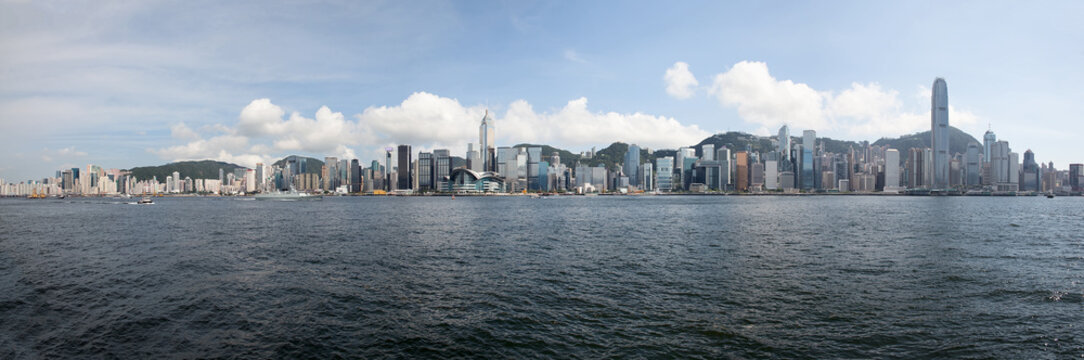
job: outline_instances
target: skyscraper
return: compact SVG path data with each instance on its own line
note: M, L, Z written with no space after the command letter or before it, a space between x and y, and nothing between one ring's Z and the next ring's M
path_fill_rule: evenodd
M665 157L656 158L656 186L658 190L670 192L673 188L674 158L667 156Z
M625 155L624 164L624 171L629 180L630 185L639 187L641 185L639 173L640 167L640 149L635 143L628 146L628 150Z
M541 159L542 147L529 147L527 150L527 189L533 191L537 191L541 189L538 181L540 172L539 173Z
M996 136L990 129L983 135L983 163L988 163L992 160L991 150L991 146L997 141Z
M418 190L433 190L435 185L434 176L434 158L432 153L424 152L420 152L416 164L418 171L415 175L417 179L416 182L419 186Z
M801 162L802 166L801 171L801 188L805 190L812 190L814 187L814 172L815 172L813 159L815 155L815 146L816 132L813 130L805 130L803 133L803 138L801 158Z
M725 191L732 189L732 178L731 174L732 165L730 153L729 149L724 146L716 150L716 159L720 162L719 186L720 190Z
M949 187L949 154L948 107L947 84L943 78L936 78L933 85L931 104L931 142L933 153L933 188L942 189Z
M482 164L482 171L495 171L495 167L492 161L492 157L495 155L493 150L495 137L494 136L495 133L492 118L486 109L485 114L481 121L479 129L480 146L479 151Z
M1039 165L1035 160L1034 153L1029 149L1024 152L1024 158L1022 166L1021 178L1019 182L1020 190L1027 191L1039 191L1041 187L1039 181L1040 180Z
M441 190L445 190L440 184L448 180L444 179L449 176L451 171L451 164L450 151L446 149L437 149L433 151L434 161L434 168L433 170L434 174L433 185Z
M361 168L358 159L352 159L350 163L350 174L349 178L350 190L351 193L360 193L362 184L361 181Z
M783 171L790 170L788 165L792 160L790 156L791 146L788 125L784 125L779 129L778 138L778 151L780 154L780 166L783 166Z
M397 189L402 190L410 189L413 182L411 170L412 157L410 145L399 145L397 150L398 158L398 167L397 171L398 177Z
M900 178L899 173L899 152L895 149L887 149L885 152L885 167L884 172L885 176L884 183L884 192L897 192L900 190L899 183Z
M965 173L965 180L964 182L965 186L971 187L980 185L980 175L981 171L980 158L980 145L976 142L970 142L967 147Z
M1081 191L1081 183L1080 185L1081 178L1084 174L1084 164L1078 164L1070 164L1069 169L1069 185L1072 191Z
M736 153L736 187L736 191L743 192L748 191L749 183L749 164L748 153L744 151L740 151Z

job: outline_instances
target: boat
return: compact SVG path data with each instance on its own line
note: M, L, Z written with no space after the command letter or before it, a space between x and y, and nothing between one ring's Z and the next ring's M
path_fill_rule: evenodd
M150 205L154 204L153 200L149 197L145 196L136 202L136 204L141 205Z
M1049 193L1047 193L1046 196L1048 198L1053 198L1056 196L1051 192Z
M46 195L44 191L40 193L37 192L37 189L33 189L33 190L32 194L28 195L27 198L30 199L45 199Z
M254 196L256 200L263 201L303 201L322 200L322 195L315 195L293 191L283 192L262 193Z

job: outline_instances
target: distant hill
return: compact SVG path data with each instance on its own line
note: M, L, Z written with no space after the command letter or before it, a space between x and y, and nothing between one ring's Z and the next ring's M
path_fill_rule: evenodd
M288 161L292 164L298 164L304 162L303 169L305 173L321 174L321 169L324 165L324 162L316 158L294 155L290 155L273 163L273 166L277 166L283 169ZM293 166L297 165L290 165Z
M158 166L136 167L128 170L132 176L139 180L148 180L156 177L159 182L163 181L175 171L179 173L181 178L188 177L194 179L218 179L220 168L225 173L230 173L235 169L244 167L234 164L210 160L203 160L201 161L186 161L176 162Z
M872 145L881 146L887 146L901 151L901 158L906 156L904 154L909 148L923 148L931 146L931 131L925 131L923 132L906 135L894 139L884 138L878 140ZM965 154L969 142L977 142L981 144L977 139L959 129L949 126L949 155L951 156L956 153Z
M733 152L744 151L765 152L774 150L772 144L771 137L762 137L740 132L728 132L726 133L713 135L705 139L694 145L697 156L702 156L702 146L708 144L713 144L715 149L719 149L725 146Z
M135 177L142 180L157 176L161 182L175 170L184 177L199 178L218 178L218 168L228 173L242 166L216 161L205 160L178 162L160 166L138 167L130 170ZM629 145L622 142L615 142L597 151L592 158L582 158L580 154L546 145L536 144L519 144L512 147L542 147L543 160L549 161L555 152L559 154L564 165L574 167L578 163L588 166L603 166L612 170L623 163ZM760 136L739 132L729 132L710 136L691 146L696 150L697 156L701 156L702 146L710 143L717 149L727 146L732 152L745 151L765 152L774 150L772 136ZM874 142L873 146L886 146L899 150L902 162L906 157L906 151L911 148L922 148L930 146L930 130L893 138L882 138ZM979 142L975 138L959 129L950 126L950 154L966 153L967 144L972 141ZM817 138L827 152L845 153L852 147L858 149L864 147L865 141L860 142L827 138ZM291 155L277 161L272 165L282 167L289 161L296 163L305 162L305 172L319 174L324 163L319 159L295 155ZM669 149L656 150L649 152L641 147L640 162L654 162L658 157L675 156L677 150ZM465 160L457 156L452 156L452 167L465 166ZM801 142L801 137L792 136L792 141Z
M692 146L696 151L696 156L702 156L702 145L713 144L715 149L726 147L733 152L742 151L767 152L774 151L773 136L760 136L739 132L729 132L710 136ZM610 169L615 169L617 164L622 164L629 145L621 142L615 142L605 148L596 151L595 156L589 159L584 159L578 154L546 145L519 144L514 147L542 146L544 157L548 158L555 151L560 153L562 162L567 166L572 167L578 162L588 166L605 166ZM906 158L905 152L912 147L930 147L930 130L893 138L882 138L871 144L877 146L886 146L899 150L901 154L901 161ZM825 151L836 153L847 153L851 147L858 149L864 147L867 141L858 142L821 137L816 140L823 144ZM975 138L959 129L950 126L950 153L966 153L967 144L973 141L978 142ZM667 156L675 156L676 150L666 149L649 152L641 149L641 162L652 162L657 158ZM801 142L801 137L792 136L792 141Z
M561 158L561 163L569 167L574 167L577 160L581 160L579 154L575 154L567 150L557 148L547 145L527 144L522 144L514 145L513 148L526 147L542 147L542 156L546 161L550 161L553 154L557 152Z

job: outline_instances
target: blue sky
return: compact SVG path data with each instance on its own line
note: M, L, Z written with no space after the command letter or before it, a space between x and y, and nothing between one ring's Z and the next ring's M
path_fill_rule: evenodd
M1084 158L1075 141L1084 129L1084 2L719 2L664 4L653 2L319 2L95 2L0 1L0 177L10 182L50 176L56 169L94 164L109 168L126 168L189 159L219 159L247 165L291 154L372 158L388 144L411 143L419 151L445 146L458 153L477 140L477 124L486 109L496 114L498 146L537 141L578 151L620 140L657 148L689 145L710 134L730 130L764 134L788 123L794 133L813 128L820 136L870 141L929 129L929 87L938 75L948 80L952 124L979 138L988 125L1018 153L1032 148L1040 162L1053 161L1059 169Z

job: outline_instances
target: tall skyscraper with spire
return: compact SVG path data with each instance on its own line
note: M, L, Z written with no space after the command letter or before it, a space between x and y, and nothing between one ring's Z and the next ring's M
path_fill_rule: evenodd
M780 163L780 171L789 171L793 169L789 166L792 160L790 156L791 146L789 131L788 126L784 124L779 130L778 135L778 148Z
M940 189L944 189L949 187L949 163L950 159L949 154L948 107L947 84L943 78L936 78L933 84L932 92L931 111L931 142L933 153L933 188Z
M494 154L494 143L495 138L494 133L493 120L487 109L481 123L479 129L480 147L479 151L483 166L482 167L483 171L495 171L494 164L492 164L492 158Z

